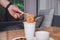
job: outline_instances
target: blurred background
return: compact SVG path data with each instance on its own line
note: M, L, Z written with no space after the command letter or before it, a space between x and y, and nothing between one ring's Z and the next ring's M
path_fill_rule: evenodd
M59 22L60 18L60 0L11 0L9 1L19 7L22 11L30 13L37 17L41 15L42 16L44 16L44 20L42 24L42 26L52 26L50 25L55 26L60 26L60 20ZM17 19L12 18L10 14L6 11L5 10L4 8L0 6L0 22L7 21L17 21L24 20L24 17L20 17L22 18L15 20ZM47 19L48 17L48 21ZM49 22L49 23L48 24L48 22Z

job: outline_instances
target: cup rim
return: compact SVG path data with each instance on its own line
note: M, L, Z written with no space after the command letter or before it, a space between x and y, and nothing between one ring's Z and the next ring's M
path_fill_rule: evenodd
M47 31L37 31L34 33L50 33Z
M30 24L37 23L35 22L31 23L28 24ZM22 23L29 23L25 21L25 22Z

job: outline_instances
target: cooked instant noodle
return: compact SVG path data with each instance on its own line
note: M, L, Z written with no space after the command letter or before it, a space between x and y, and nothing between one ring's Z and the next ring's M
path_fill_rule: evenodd
M31 23L35 22L34 21L34 16L32 14L28 13L26 15L26 22Z

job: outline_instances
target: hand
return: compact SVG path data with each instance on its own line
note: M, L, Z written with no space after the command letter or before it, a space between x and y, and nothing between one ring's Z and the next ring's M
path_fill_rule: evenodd
M15 18L16 19L21 17L22 15L23 17L23 13L17 6L13 5L10 5L8 9L9 12L11 16Z

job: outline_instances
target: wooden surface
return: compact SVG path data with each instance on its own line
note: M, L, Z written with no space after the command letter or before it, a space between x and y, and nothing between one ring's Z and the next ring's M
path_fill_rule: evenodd
M11 40L16 37L24 37L24 30L23 29L21 30L13 30L2 32L0 32L0 40ZM50 27L48 28L37 28L36 31L41 31L42 30L51 32L50 33L50 37L54 38L56 40L60 40L60 28L54 27Z
M14 30L12 31L8 31L8 40L10 40L17 37L24 37L24 30Z
M7 31L3 32L0 32L0 40L7 40Z

